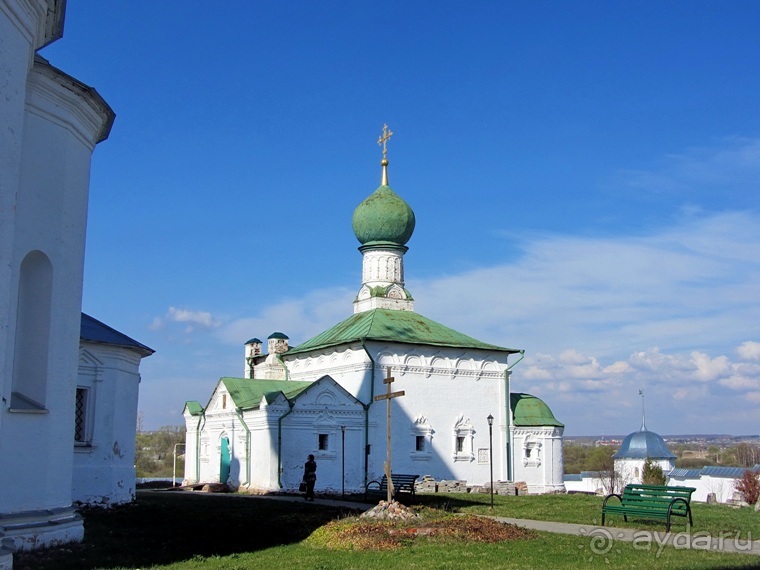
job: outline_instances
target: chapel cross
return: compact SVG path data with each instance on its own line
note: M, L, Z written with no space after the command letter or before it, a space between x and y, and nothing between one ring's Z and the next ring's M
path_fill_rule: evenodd
M387 157L387 141L392 137L394 133L388 129L387 124L384 124L382 136L379 137L377 143L383 147L383 158L386 159Z
M383 379L383 383L387 385L387 390L386 394L382 394L374 397L374 401L386 400L387 404L387 459L384 465L384 469L387 482L387 500L390 504L394 492L391 474L391 400L405 395L405 391L401 391L391 392L391 383L395 381L391 374L391 368L387 366L387 376Z

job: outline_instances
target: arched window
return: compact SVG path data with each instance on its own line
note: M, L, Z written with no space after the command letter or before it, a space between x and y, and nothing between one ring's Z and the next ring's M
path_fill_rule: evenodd
M461 414L454 425L454 461L474 461L474 456L473 441L475 431L469 419Z
M49 258L41 251L32 251L26 255L20 267L17 314L15 337L13 383L11 409L15 411L45 411L46 400L51 322L51 306L53 269Z

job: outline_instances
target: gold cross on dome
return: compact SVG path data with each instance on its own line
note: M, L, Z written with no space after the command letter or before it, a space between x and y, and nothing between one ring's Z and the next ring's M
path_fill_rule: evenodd
M387 158L387 141L392 137L394 133L388 129L388 125L384 123L382 136L379 137L377 143L383 147L383 159Z

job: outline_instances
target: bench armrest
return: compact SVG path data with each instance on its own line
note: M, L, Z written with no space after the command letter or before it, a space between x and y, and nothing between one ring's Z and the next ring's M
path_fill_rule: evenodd
M607 503L610 498L615 497L622 503L622 499L621 495L612 493L606 496L603 503L603 508L605 507Z
M380 481L374 480L372 481L370 481L366 486L366 490L370 490L370 486L374 484L375 485L377 486L377 490L379 490L381 489L381 485Z

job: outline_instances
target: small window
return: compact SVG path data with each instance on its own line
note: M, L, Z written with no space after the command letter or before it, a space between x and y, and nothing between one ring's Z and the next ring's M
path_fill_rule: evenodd
M318 443L318 447L319 451L328 451L329 447L329 435L327 434L319 434Z
M474 445L474 435L475 431L470 420L463 415L460 415L453 426L453 447L454 451L453 456L453 461L463 461L470 462L475 460Z
M77 388L76 391L75 414L75 431L74 438L76 443L87 443L87 403L89 390L86 388Z
M222 397L222 409L226 409L227 405L227 394L223 394Z
M526 458L530 458L531 456L532 448L529 447L525 449L525 456Z
M430 461L432 458L432 439L434 431L430 425L427 419L424 415L419 415L411 425L412 446L410 450L410 458L414 461Z

